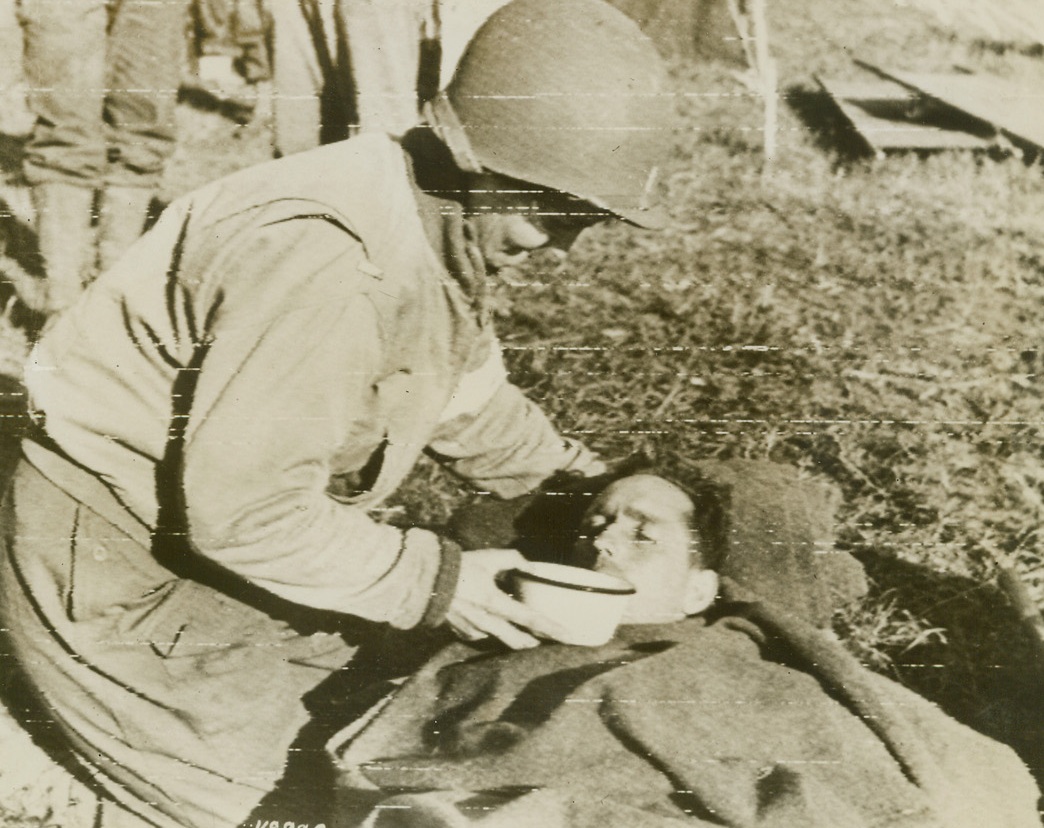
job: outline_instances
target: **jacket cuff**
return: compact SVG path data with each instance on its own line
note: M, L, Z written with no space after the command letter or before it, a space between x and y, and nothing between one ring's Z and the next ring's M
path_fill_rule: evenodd
M423 627L436 627L444 621L450 605L455 595L459 578L461 559L461 547L452 540L440 537L441 557L439 568L432 589L431 598L419 625Z

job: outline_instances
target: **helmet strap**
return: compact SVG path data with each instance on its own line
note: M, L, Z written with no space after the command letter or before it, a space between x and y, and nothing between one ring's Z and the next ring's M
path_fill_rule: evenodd
M486 171L476 156L465 131L451 102L444 92L439 92L434 98L424 104L423 109L424 119L448 148L458 168L464 172L478 174Z

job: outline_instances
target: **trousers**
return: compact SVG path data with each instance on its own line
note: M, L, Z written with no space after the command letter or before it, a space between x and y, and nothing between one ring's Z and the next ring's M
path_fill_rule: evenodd
M434 0L284 0L270 4L273 32L273 53L275 145L283 156L346 138L358 131L383 131L400 135L418 122L418 97L424 94L424 77L435 73L434 85L437 89L437 66L429 68L424 43L435 43Z
M174 148L176 101L185 54L186 0L20 0L19 12L24 44L24 68L28 89L28 103L37 120L26 149L25 168L30 184L58 181L98 188L104 185L155 187Z
M0 627L6 632L0 653L5 677L16 670L28 699L23 707L46 711L65 747L105 800L117 804L114 826L147 825L162 828L216 828L239 825L254 817L267 821L319 824L333 787L324 751L325 739L350 717L337 704L363 683L353 668L360 648L343 633L306 628L196 581L178 576L160 562L144 542L71 497L26 461L21 461L2 507L3 548L0 557Z
M507 0L278 0L269 4L273 34L273 54L275 145L279 154L288 155L345 138L357 132L380 131L400 135L418 123L420 106L448 83L473 33Z
M260 0L196 0L192 7L196 31L196 47L200 56L225 55L233 57L239 71L247 81L254 83L271 78L271 73L268 46L268 14Z

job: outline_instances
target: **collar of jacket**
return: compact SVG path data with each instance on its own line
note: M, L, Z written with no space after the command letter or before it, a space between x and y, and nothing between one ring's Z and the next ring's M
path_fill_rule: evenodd
M447 273L467 298L480 325L484 326L489 322L490 312L486 279L486 264L471 228L464 215L462 203L466 185L464 176L457 167L450 152L433 131L425 127L417 127L400 139L408 158L407 169L426 236L443 263Z

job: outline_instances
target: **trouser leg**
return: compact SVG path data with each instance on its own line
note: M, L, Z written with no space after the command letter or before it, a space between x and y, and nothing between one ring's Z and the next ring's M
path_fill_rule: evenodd
M48 313L56 313L70 306L79 298L94 252L94 237L91 225L91 214L94 197L94 190L81 184L58 181L37 182L32 189L38 245L45 276L45 289L43 301L35 309ZM32 306L34 301L23 297Z
M79 295L86 266L93 257L93 237L91 233L91 211L94 187L102 180L106 165L103 120L105 85L107 11L104 0L82 0L73 4L62 0L23 0L19 9L24 38L24 67L29 90L28 102L37 119L25 151L25 172L32 186L39 250L46 279L44 296L24 299L48 313L68 307Z
M154 193L152 188L111 186L101 192L98 208L97 251L97 271L101 273L111 268L142 233Z
M375 131L401 135L418 122L418 84L421 60L421 45L426 33L426 24L432 16L428 7L431 3L420 0L390 2L386 0L338 0L339 25L344 34L341 39L347 43L347 56L355 93L359 131Z
M106 36L107 16L105 0L22 0L19 12L23 29L25 74L28 87L28 103L37 120L25 152L25 171L31 184L47 181L72 182L94 187L103 175L106 162L104 135L102 126L106 81Z
M263 7L265 0L240 0L236 7L235 24L236 40L240 50L238 69L249 83L258 83L272 78L270 43L271 27L270 16Z
M100 195L97 246L97 266L102 272L110 267L142 232L153 195L157 189L167 161L174 151L176 102L184 57L184 33L187 11L187 0L120 0L115 6L109 34L109 91L106 101L108 160L105 189Z
M311 720L305 698L351 660L354 651L340 635L299 633L286 624L196 582L180 579L158 564L148 550L24 464L18 468L3 511L4 547L0 556L0 627L6 631L11 655L59 726L60 733L105 796L125 811L161 828L231 828L239 824L283 776L289 752ZM282 812L279 821L311 822ZM328 790L329 780L317 779Z
M273 101L274 141L277 152L284 156L314 148L319 145L320 119L319 97L324 83L314 43L314 32L310 29L301 3L287 1L272 4L273 79L274 95Z
M233 26L233 0L196 0L192 6L193 15L196 28L196 36L199 53L203 55L235 54L236 48Z
M5 0L0 6L0 134L23 136L30 134L34 118L28 108L26 101L25 77L23 69L23 57L22 34L18 25L15 6L11 0Z
M338 97L330 86L345 69L337 64L338 49L333 0L285 0L270 6L272 19L275 146L278 153L284 156L314 148L329 141L340 125L344 128L342 137L346 137L350 115L343 113L344 104L335 105L332 101Z
M176 101L185 54L186 0L117 0L108 39L109 87L105 108L109 165L106 171L106 182L120 186L156 188L166 163L174 149Z
M446 3L439 3L439 12L441 20L440 40L441 46L441 71L442 85L446 85L451 79L468 44L476 32L493 13L506 4L509 0L468 0L468 2Z

